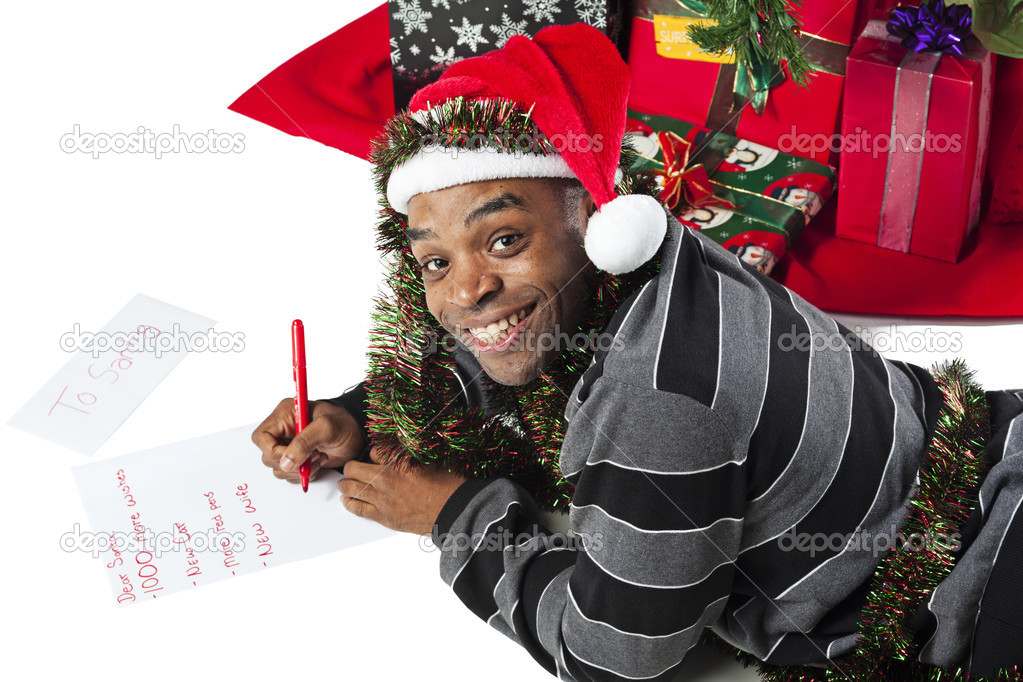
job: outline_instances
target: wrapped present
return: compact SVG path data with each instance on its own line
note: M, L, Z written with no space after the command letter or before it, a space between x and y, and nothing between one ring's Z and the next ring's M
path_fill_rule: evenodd
M810 220L834 192L836 177L834 169L814 161L782 153L775 149L676 119L629 110L627 124L630 142L639 154L635 167L653 173L662 189L659 197L682 222L703 232L761 272L768 274Z
M502 47L509 37L518 34L532 36L543 27L584 22L602 30L617 45L623 45L628 36L624 28L627 17L624 0L504 0L500 2L477 0L389 0L391 57L396 110L405 108L417 90L435 80L449 66L457 61Z
M1000 57L997 64L994 90L987 176L988 187L985 218L991 222L1004 223L1023 222L1023 59Z
M836 163L839 145L832 142L838 129L846 60L857 14L857 3L846 0L817 0L797 9L801 24L800 46L814 71L805 88L784 77L773 79L760 115L749 103L750 96L737 94L737 82L742 70L729 55L720 57L704 52L688 41L687 30L692 23L709 21L700 13L702 4L693 0L635 0L629 43L629 63L634 75L629 105L635 109L701 123L709 128L824 163Z
M940 31L924 42L911 26L907 29L906 9L894 11L889 27L882 21L870 21L855 45L848 60L842 128L843 147L841 155L836 235L900 251L956 262L979 219L980 195L988 136L992 80L992 55L961 27L959 37ZM947 19L958 26L964 21L957 9L952 5ZM930 5L923 10L945 12L941 5ZM949 54L938 51L944 45L953 53Z

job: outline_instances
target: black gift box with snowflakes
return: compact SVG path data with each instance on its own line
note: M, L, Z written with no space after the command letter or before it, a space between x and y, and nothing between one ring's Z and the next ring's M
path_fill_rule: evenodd
M628 39L626 0L389 0L390 44L396 111L405 108L417 90L436 80L445 69L455 62L500 48L512 35L523 34L531 37L547 26L584 22L601 30L615 43L623 57L627 58L627 45L623 42Z

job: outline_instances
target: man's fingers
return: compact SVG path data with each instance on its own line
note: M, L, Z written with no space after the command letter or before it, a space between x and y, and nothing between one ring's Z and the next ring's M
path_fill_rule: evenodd
M265 461L279 441L272 435L268 431L263 429L262 425L254 431L252 435L252 442L258 447L262 453Z
M261 458L263 464L268 467L272 468L276 468L279 461L278 459L274 459L271 453L263 452Z
M326 456L318 452L312 456L311 460L310 481L315 480L318 476L322 469L323 464L326 458Z
M376 515L376 508L372 505L362 500L348 497L342 497L342 504L346 509L357 516L371 519L375 519Z
M273 475L277 478L283 480L293 483L299 483L299 474L293 474L283 471L279 468L273 468Z
M300 465L309 458L318 445L324 444L317 441L317 434L311 431L311 426L295 436L284 450L280 460L280 467L286 471L297 471Z
M262 462L267 466L273 468L279 467L280 461L282 456L285 451L287 446L279 444L274 445L269 451L262 452Z
M342 471L346 479L350 479L366 483L370 483L379 476L382 465L375 464L354 460L350 460L344 466Z
M338 428L337 422L328 418L322 417L313 419L308 426L295 436L285 450L281 459L281 467L288 471L297 470L299 465L307 459L312 451L318 449L336 452L354 448L353 437L357 431L342 428Z
M376 492L370 484L362 481L350 478L344 478L338 482L338 488L341 493L343 498L357 499L372 504L374 500Z
M289 399L281 401L275 409L256 428L251 436L252 442L265 454L270 453L273 447L290 435L287 418L289 416L288 407Z
M300 473L296 470L291 472L287 472L278 467L275 463L269 465L273 467L273 473L275 477L293 483L299 483L301 479ZM310 480L315 480L321 471L323 463L326 458L324 454L316 452L311 458L310 473Z

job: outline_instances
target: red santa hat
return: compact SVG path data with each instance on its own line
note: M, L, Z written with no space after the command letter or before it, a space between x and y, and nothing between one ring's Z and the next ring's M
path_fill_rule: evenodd
M406 214L409 199L417 194L471 182L507 178L577 178L593 198L598 211L588 219L584 243L586 254L597 267L616 275L634 270L654 256L667 233L666 211L656 199L647 195L617 194L616 187L622 177L620 162L630 78L629 70L611 41L598 30L585 24L544 28L532 39L517 35L509 39L503 48L453 64L437 81L421 89L412 99L407 113L425 124L443 125L436 112L456 110L461 106L511 105L529 114L546 140L523 149L523 144L447 147L442 143L422 145L411 157L393 166L386 180L386 197L393 210ZM484 137L492 142L494 130Z

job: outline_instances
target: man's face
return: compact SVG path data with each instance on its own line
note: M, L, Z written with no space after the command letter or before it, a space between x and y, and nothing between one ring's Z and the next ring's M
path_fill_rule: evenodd
M588 194L568 210L560 205L553 181L542 179L506 179L466 184L414 196L408 203L408 234L415 259L421 265L428 309L441 325L471 350L489 376L503 385L522 385L537 377L566 345L583 315L593 266L582 247L582 235L571 228L576 215L583 231L593 204Z

